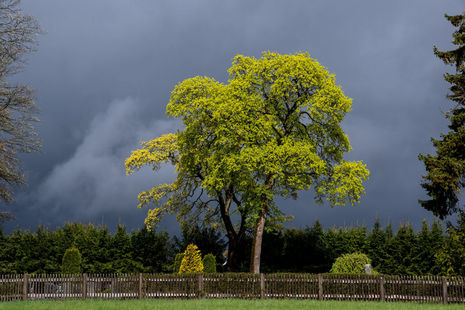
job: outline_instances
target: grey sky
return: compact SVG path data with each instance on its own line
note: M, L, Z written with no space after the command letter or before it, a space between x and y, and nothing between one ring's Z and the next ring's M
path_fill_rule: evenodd
M133 228L141 226L146 211L137 210L137 193L174 177L170 169L163 169L158 175L146 169L130 177L124 174L123 161L141 141L175 130L180 124L164 115L164 111L173 87L183 79L203 74L225 82L232 58L237 54L259 57L262 51L271 50L282 54L305 51L336 75L337 82L353 101L353 109L343 122L354 149L346 158L365 161L371 173L362 202L354 207L332 208L314 205L311 193L304 193L298 201L280 200L279 205L296 217L291 226L311 225L317 217L325 226L361 223L371 226L377 215L384 223L389 219L395 224L406 220L418 225L423 218L431 220L432 216L420 207L416 200L425 197L419 183L424 171L417 154L433 151L430 139L447 130L447 123L441 113L451 106L445 97L448 87L442 76L448 68L432 54L432 46L449 49L453 28L443 15L463 12L464 1L204 1L101 0L97 1L23 0L22 6L25 12L36 17L46 32L39 37L38 51L30 57L25 71L13 78L36 89L37 103L41 110L39 131L43 142L43 153L22 156L30 185L16 190L16 202L8 207L17 215L17 220L8 224L9 229L16 226L34 228L38 224L61 225L66 221L105 222L111 227L120 221ZM161 225L172 232L178 227L171 218Z

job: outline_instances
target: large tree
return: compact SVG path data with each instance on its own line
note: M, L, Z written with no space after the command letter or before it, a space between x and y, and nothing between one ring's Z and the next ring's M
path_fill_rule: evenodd
M0 202L12 202L12 186L25 183L25 180L17 153L38 151L40 147L33 125L38 120L35 116L37 111L33 98L32 90L25 85L9 85L7 78L18 72L23 66L25 60L24 56L34 50L37 35L40 31L40 27L33 17L23 14L19 6L19 0L0 0Z
M237 231L231 220L231 209L233 202L240 217L239 233L247 226L252 227L254 232L251 255L251 272L258 273L260 267L261 245L266 220L281 221L285 219L281 210L274 203L275 196L297 198L299 191L313 188L318 202L326 198L332 206L358 202L363 191L362 181L368 177L368 171L362 163L343 161L343 154L350 150L349 140L340 125L346 113L350 111L351 101L336 84L334 76L307 54L284 55L265 51L262 58L236 56L229 71L230 79L226 85L209 78L199 77L187 79L175 87L167 108L167 114L183 120L185 128L174 135L166 135L152 141L143 143L143 148L133 153L125 162L129 172L146 164L158 168L161 163L169 161L177 167L178 179L171 185L161 185L139 195L140 205L164 202L161 206L150 211L146 222L157 221L165 212L176 212L184 216L192 211L192 204L186 204L187 197L192 196L192 189L202 189L196 201L201 198L203 189L215 203L208 213L221 215L229 241Z
M434 53L438 57L446 64L455 66L455 74L445 73L444 79L452 85L450 88L451 93L446 96L451 100L454 101L454 105L450 111L445 114L446 118L451 122L449 126L450 131L446 134L442 134L440 139L431 139L436 150L436 155L426 155L420 154L419 159L424 162L427 173L423 178L424 180L421 185L426 191L430 199L426 200L420 200L421 205L426 209L432 212L441 219L458 211L459 196L461 192L461 188L465 188L465 67L464 63L465 59L465 14L450 16L446 14L445 16L453 25L458 28L453 34L454 39L452 42L458 48L448 51L440 51L434 46Z

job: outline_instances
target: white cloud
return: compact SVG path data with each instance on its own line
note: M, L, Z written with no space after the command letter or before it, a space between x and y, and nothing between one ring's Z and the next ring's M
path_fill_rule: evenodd
M131 151L137 149L141 141L151 139L166 133L173 132L179 127L179 122L158 120L147 125L140 122L142 112L135 99L130 98L122 100L116 100L111 104L105 113L96 116L82 142L68 160L55 166L35 193L34 206L39 208L61 213L65 212L79 218L88 218L103 212L120 211L129 210L137 205L137 194L141 191L162 182L170 182L174 176L172 167L166 167L155 173L150 169L143 169L139 172L130 176L125 176L124 160L129 156Z

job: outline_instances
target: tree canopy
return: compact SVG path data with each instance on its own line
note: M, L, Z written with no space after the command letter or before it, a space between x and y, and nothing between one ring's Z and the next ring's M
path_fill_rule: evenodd
M21 165L17 154L21 152L29 152L38 151L40 147L35 130L32 124L38 120L35 116L37 109L33 100L32 90L25 85L10 85L6 79L19 71L24 63L24 56L34 50L36 35L40 32L40 28L36 21L33 17L24 14L19 7L19 0L0 0L0 201L12 202L12 186L26 182L21 170Z
M367 179L369 172L361 162L343 161L343 154L351 149L349 141L340 124L351 108L351 99L346 97L335 81L335 77L305 52L289 56L265 51L260 59L239 55L235 57L229 72L230 80L224 84L207 77L195 77L179 83L173 91L167 109L169 115L181 119L185 127L176 134L169 134L148 142L143 142L141 149L133 152L126 162L128 174L146 164L157 170L162 163L170 162L175 165L178 176L173 184L161 185L139 195L139 207L153 203L161 205L149 211L146 224L156 223L163 214L176 212L182 216L201 211L207 216L220 215L227 232L229 242L235 230L230 217L232 202L240 216L240 231L246 226L253 227L255 231L252 248L251 271L258 272L260 259L261 241L266 220L283 221L285 217L279 207L274 204L274 196L298 198L298 191L313 188L318 202L326 198L331 206L357 203L364 192L362 181ZM196 190L200 190L200 195L193 197ZM206 198L205 202L199 203L202 197Z
M458 211L457 205L461 191L465 186L465 63L465 14L450 16L446 14L445 17L450 21L452 25L458 28L453 34L454 39L452 42L458 48L448 51L440 51L434 46L434 53L438 57L446 64L455 66L455 74L445 73L444 79L452 85L450 88L451 93L447 95L447 98L455 102L454 106L445 116L450 122L449 129L451 130L446 134L442 134L440 139L431 139L436 151L435 155L426 155L420 154L419 159L424 162L427 173L423 178L423 182L421 185L426 191L430 199L426 200L420 200L421 205L427 210L431 211L442 219Z

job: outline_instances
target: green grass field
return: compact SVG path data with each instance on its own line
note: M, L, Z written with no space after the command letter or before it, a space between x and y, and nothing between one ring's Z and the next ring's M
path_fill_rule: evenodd
M0 309L17 310L29 309L40 310L127 310L134 309L138 310L161 309L180 309L184 310L197 309L207 310L212 309L251 309L255 310L276 309L290 309L295 310L302 309L353 310L351 309L364 310L405 310L418 309L427 310L448 309L452 310L465 308L463 304L442 305L438 304L398 303L362 302L349 302L305 300L244 300L222 299L204 299L202 300L84 300L54 301L28 301L6 302L0 303Z

